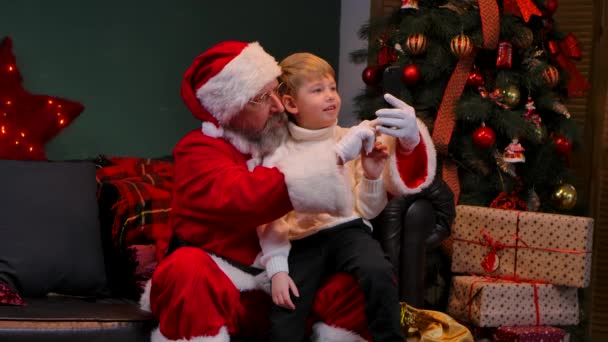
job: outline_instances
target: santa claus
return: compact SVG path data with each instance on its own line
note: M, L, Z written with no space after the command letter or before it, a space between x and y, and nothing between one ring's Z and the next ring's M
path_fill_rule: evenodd
M341 176L335 165L289 163L281 169L259 166L249 169L247 162L273 150L284 136L284 109L276 92L281 71L275 59L256 42L250 43L231 41L215 45L197 57L185 73L180 94L194 116L202 122L201 127L184 136L173 151L175 169L170 231L156 233L158 250L163 257L142 297L142 307L150 309L159 321L159 327L152 334L152 341L230 341L230 336L263 336L268 326L267 313L271 304L270 297L263 291L267 284L259 262L260 247L256 227L279 218L294 209L303 212L339 212L346 204L338 191L331 191ZM413 109L405 105L398 108L382 109L390 112L391 125L382 132L390 136L385 141L391 155L384 174L385 188L394 195L405 195L418 192L430 184L435 173L435 151L426 128L415 116ZM353 277L346 274L336 274L326 280L316 295L310 319L314 341L370 341L364 310L364 297Z

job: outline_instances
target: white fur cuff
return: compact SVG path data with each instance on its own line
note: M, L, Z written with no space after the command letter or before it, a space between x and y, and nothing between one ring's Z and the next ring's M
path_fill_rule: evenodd
M295 153L291 153L279 162L278 167L284 175L291 202L295 210L304 213L327 213L339 216L347 216L352 214L354 202L352 192L344 173L343 167L337 165L337 157L333 149L326 144L320 144L300 150Z
M159 328L153 330L150 337L151 342L230 342L230 337L228 333L226 326L221 327L217 335L213 336L201 336L193 337L189 339L185 339L171 340L162 335Z
M357 334L355 333L341 328L330 326L322 322L319 322L314 324L312 328L313 332L311 337L311 341L316 342L366 342L366 340Z
M426 158L426 165L420 165L415 163L411 163L411 167L426 168L426 177L422 183L415 187L407 187L401 176L397 163L397 139L388 136L384 141L389 150L389 159L383 175L387 190L394 195L405 195L418 193L430 185L433 181L436 174L436 151L430 135L425 124L417 118L418 127L420 134L420 143L424 143ZM406 158L412 155L410 153Z

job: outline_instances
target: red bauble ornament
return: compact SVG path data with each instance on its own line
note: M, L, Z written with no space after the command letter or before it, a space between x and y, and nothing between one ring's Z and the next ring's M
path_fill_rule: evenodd
M410 54L414 55L418 55L423 53L426 51L426 47L427 39L425 35L421 33L416 33L409 36L406 40L404 45Z
M473 49L473 44L471 39L467 36L463 34L453 37L450 44L451 52L459 58L467 57L472 53Z
M488 149L495 145L496 140L496 136L494 130L489 127L483 125L476 129L473 133L472 137L474 145L479 148L484 149Z
M546 13L545 14L549 16L553 16L557 9L558 5L558 1L556 0L547 0L545 3L545 9Z
M475 69L469 73L466 84L468 86L476 89L485 85L485 81L483 76L480 72L479 70Z
M559 73L557 69L553 66L549 66L543 71L542 75L543 79L548 86L552 88L556 86L558 84L559 80Z
M571 141L560 135L555 135L554 140L556 151L561 155L565 157L569 156L572 150L572 145Z
M382 76L381 77L382 70L383 69L377 66L368 66L363 70L362 74L362 78L365 84L369 86L376 86L380 83Z
M402 72L402 79L405 84L409 86L411 86L417 84L421 77L420 69L417 65L412 63L405 66Z

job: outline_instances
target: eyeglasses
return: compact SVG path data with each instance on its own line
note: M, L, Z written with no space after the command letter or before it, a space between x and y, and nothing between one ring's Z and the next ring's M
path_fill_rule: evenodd
M272 95L273 95L278 98L279 96L279 89L282 85L282 83L275 88L270 91L260 94L249 100L249 104L250 103L258 105L266 105L270 104Z

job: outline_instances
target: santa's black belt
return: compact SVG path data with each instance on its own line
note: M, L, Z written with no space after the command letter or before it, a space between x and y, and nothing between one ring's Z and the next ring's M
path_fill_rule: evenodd
M220 258L228 263L232 266L246 273L253 275L258 275L265 270L259 268L242 264L224 257L205 250L207 254ZM180 239L173 235L168 247L165 257L169 256L172 253L179 248L184 247L195 247L200 248L200 247L190 244Z

